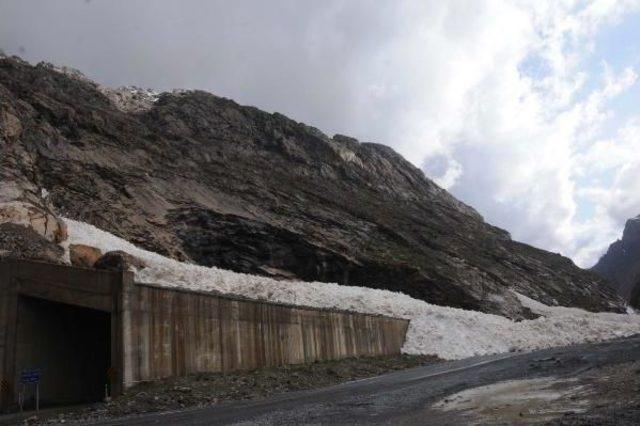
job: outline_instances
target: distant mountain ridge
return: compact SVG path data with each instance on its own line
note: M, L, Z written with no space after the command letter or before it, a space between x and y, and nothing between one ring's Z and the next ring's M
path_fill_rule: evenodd
M546 303L582 307L586 309L623 311L624 304L597 274L577 268L571 260L512 240L507 232L486 223L478 213L432 182L391 148L339 135L332 137L277 113L271 114L201 91L154 94L146 91L106 89L78 75L43 64L33 66L15 58L0 59L0 184L23 191L16 199L31 200L40 193L58 214L90 223L146 248L184 261L284 279L317 280L395 290L437 304L480 310L518 319L531 316L509 289Z
M614 283L616 289L621 296L627 300L636 299L640 297L637 293L640 291L640 216L627 220L621 239L611 244L607 252L603 255L592 269L598 274Z

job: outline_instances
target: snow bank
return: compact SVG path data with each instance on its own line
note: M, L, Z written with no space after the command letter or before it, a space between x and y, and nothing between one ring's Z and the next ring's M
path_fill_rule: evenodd
M411 319L403 352L410 354L433 354L445 359L453 359L518 350L528 350L586 342L598 341L640 333L640 315L602 313L594 314L576 308L550 307L521 295L517 295L523 304L544 316L534 320L515 322L500 316L433 305L396 292L349 286L343 286L331 283L279 281L273 279L183 263L138 248L128 242L85 223L65 219L70 237L66 243L91 245L104 251L123 250L143 260L150 266L135 272L137 281L157 284L168 287L179 287L202 291L213 291L269 301L306 306L339 309Z

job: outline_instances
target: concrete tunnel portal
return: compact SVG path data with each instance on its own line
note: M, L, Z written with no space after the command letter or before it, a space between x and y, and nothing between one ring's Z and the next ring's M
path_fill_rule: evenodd
M105 386L112 396L122 393L122 348L121 287L128 273L101 271L20 260L0 259L0 412L18 411L21 401L25 410L35 409L37 381L40 407L96 402L105 398ZM37 380L29 381L35 375Z

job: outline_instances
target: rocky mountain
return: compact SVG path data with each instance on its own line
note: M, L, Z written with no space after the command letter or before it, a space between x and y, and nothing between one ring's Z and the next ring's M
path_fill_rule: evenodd
M592 269L594 271L614 284L619 294L624 298L630 300L634 295L636 299L640 299L640 265L640 216L627 221L622 238L611 245L605 254ZM636 301L640 304L640 300Z
M517 318L531 316L508 288L549 304L573 305L592 310L622 310L624 304L595 273L577 268L569 259L512 240L507 232L487 224L477 212L437 186L391 148L339 135L332 137L277 113L271 114L200 91L164 93L158 96L147 91L106 89L73 72L58 70L47 64L30 65L15 58L0 59L0 198L41 205L43 209L96 225L148 249L186 261L286 279L318 280L396 290L433 303L485 311Z

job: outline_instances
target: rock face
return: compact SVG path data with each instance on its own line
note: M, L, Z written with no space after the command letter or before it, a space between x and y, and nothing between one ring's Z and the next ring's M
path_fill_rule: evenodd
M43 237L32 229L25 226L9 223L4 223L0 225L0 257L7 257L27 259L47 262L52 263L62 263L63 249L59 246Z
M629 302L630 306L638 310L640 310L640 281L638 281L634 287Z
M485 223L479 214L444 191L389 147L341 136L328 137L316 129L294 121L203 92L166 92L146 108L126 108L112 100L92 82L58 72L46 65L32 66L12 58L0 60L0 112L14 124L1 141L0 178L48 190L48 198L60 214L96 225L145 248L182 260L274 277L327 281L395 290L435 303L496 313L519 319L528 313L507 289L511 288L543 302L579 306L593 310L621 310L623 304L600 277L576 267L570 260L511 240L507 232Z
M593 268L594 271L614 284L619 294L628 301L630 299L637 285L640 284L640 216L627 221L622 238L611 245L606 253Z

